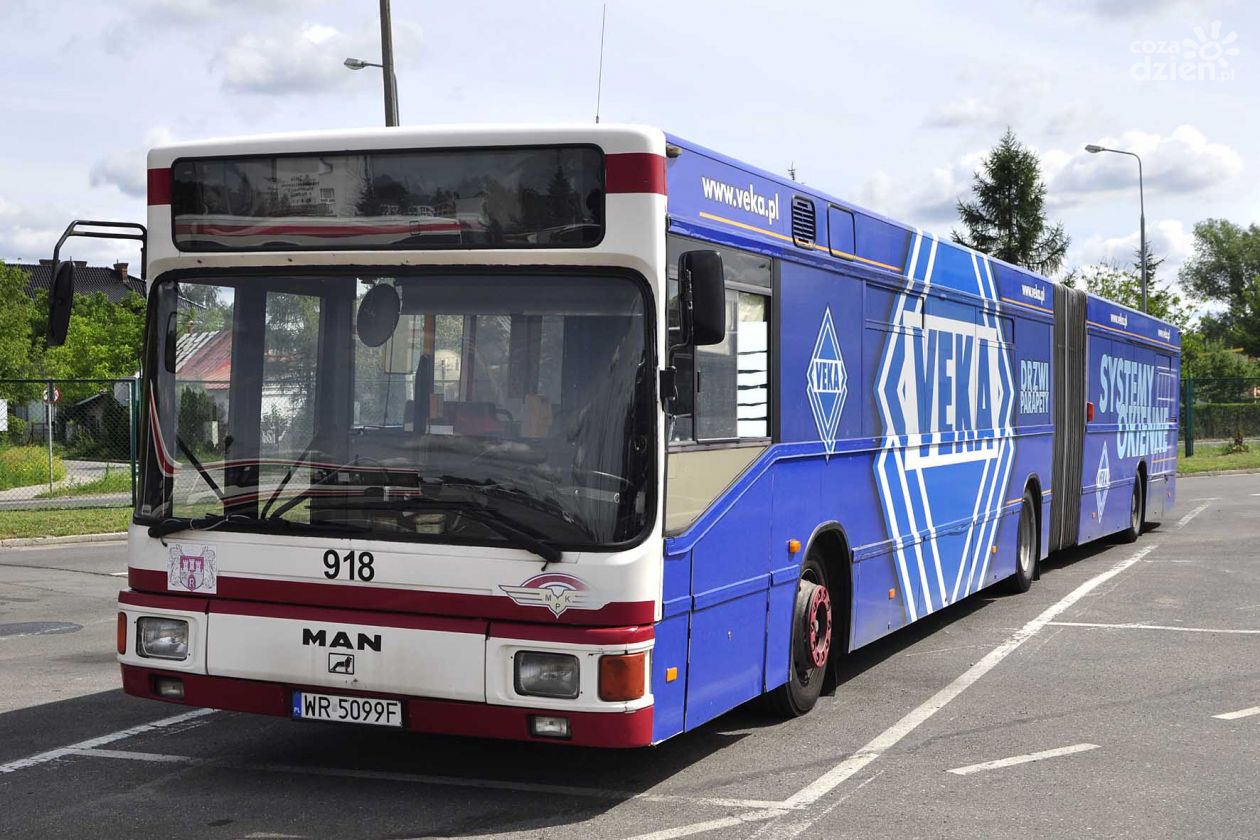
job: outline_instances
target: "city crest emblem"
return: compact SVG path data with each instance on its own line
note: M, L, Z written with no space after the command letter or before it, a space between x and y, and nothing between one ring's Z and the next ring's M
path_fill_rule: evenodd
M213 593L217 592L217 570L216 553L214 547L207 545L179 544L173 543L169 545L168 560L168 590Z

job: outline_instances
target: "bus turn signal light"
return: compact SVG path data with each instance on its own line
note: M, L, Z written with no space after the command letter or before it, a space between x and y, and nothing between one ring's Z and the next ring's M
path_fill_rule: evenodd
M117 618L117 652L120 656L126 653L127 637L127 617L125 612L119 612Z
M645 694L646 663L647 653L641 652L632 654L604 656L600 658L599 677L599 696L602 701L630 701L640 699Z

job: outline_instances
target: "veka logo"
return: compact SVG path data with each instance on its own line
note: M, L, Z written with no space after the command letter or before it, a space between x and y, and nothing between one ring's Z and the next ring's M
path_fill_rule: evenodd
M382 648L382 637L378 634L357 633L356 638L352 639L350 635L344 631L337 631L330 639L326 630L312 630L308 628L302 628L302 645L363 651L368 649L379 653Z
M547 607L557 618L570 608L589 609L597 609L605 603L597 601L585 582L571 575L560 573L544 573L528 579L519 586L499 586L517 605Z
M916 289L898 296L888 317L889 329L876 375L875 392L882 442L873 467L906 618L912 621L971 594L992 581L989 564L1000 518L991 514L1000 507L1012 471L1015 447L1010 430L1016 407L1015 377L998 314L985 307L965 315ZM948 273L956 285L973 279L978 296L994 305L999 298L988 259L919 233L912 243L905 274L930 291L934 274ZM966 527L937 532L938 526L968 523Z
M823 443L828 457L833 454L838 434L838 428L847 394L847 373L835 330L829 306L825 311L808 368L806 391L820 439Z
M1097 512L1100 520L1104 512L1110 484L1110 475L1108 451L1105 440L1096 473L1096 492L1095 492Z

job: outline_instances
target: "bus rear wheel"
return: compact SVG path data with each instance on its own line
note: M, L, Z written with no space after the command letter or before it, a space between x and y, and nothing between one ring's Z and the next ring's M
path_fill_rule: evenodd
M1145 501L1144 484L1140 474L1134 478L1134 488L1130 503L1130 510L1128 527L1120 533L1119 540L1123 543L1130 543L1135 542L1140 534L1145 517Z
M1039 544L1034 507L1035 502L1030 492L1026 492L1022 502L1018 522L1016 556L1016 573L1009 580L1009 590L1014 594L1019 594L1029 590L1036 573L1036 566Z
M831 651L831 642L833 637L834 611L824 567L816 557L810 556L803 561L793 613L788 681L769 694L770 705L774 712L784 717L797 717L805 714L813 708L822 690Z

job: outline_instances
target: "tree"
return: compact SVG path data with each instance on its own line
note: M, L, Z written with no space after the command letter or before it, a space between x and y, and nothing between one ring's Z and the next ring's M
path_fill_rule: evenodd
M1134 309L1141 310L1141 282L1140 269L1129 270L1116 264L1103 263L1074 269L1065 276L1063 283L1073 288L1082 287L1090 293ZM1150 265L1158 266L1162 259L1148 264L1148 312L1151 316L1173 324L1184 332L1189 326L1194 313L1171 282L1162 286L1155 281Z
M1052 274L1061 267L1070 241L1061 224L1047 225L1044 207L1046 187L1040 176L1040 165L1036 154L1019 143L1009 127L996 147L989 154L973 178L974 201L958 201L957 208L966 233L952 232L954 241L1003 260L1043 274Z
M37 345L32 342L31 325L38 318L38 310L27 294L28 277L22 270L0 263L0 326L0 380L29 378L35 375L39 349L42 348L42 332ZM15 402L36 398L39 392L39 385L0 382L0 397Z
M1225 310L1205 315L1202 320L1202 329L1205 335L1233 347L1239 347L1250 356L1260 356L1260 227L1253 223L1246 229L1227 220L1207 219L1194 227L1195 247L1193 257L1181 268L1180 279L1185 287L1208 302L1223 306Z
M117 304L111 303L103 293L98 292L87 295L76 295L66 342L63 346L50 348L44 353L41 375L59 379L120 379L133 377L139 370L143 341L145 314L145 300L133 292ZM88 384L63 393L64 399L80 399L102 390L100 384Z

